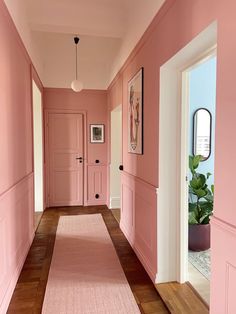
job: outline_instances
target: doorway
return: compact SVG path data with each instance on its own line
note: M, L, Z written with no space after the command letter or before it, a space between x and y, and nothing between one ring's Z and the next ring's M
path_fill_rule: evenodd
M214 49L207 56L199 61L183 72L183 104L186 108L186 114L188 111L188 126L185 131L189 140L183 146L187 148L186 154L190 159L186 173L188 173L188 180L187 191L182 191L183 195L188 194L186 210L189 216L188 223L189 232L188 235L188 272L186 277L190 283L208 305L210 300L210 278L211 268L210 257L211 253L210 246L210 231L209 220L212 213L214 200L214 162L215 132L215 116L216 94L216 50ZM203 178L202 184L195 188L196 178ZM191 162L195 163L194 170ZM187 122L183 124L187 127Z
M48 129L47 133L48 137L49 167L49 189L48 202L49 206L80 206L84 204L84 157L83 124L83 114L75 113L48 113Z
M42 111L43 113L42 102L42 94L36 83L35 83L33 79L32 84L33 110L33 126L34 160L34 197L35 219L34 224L36 229L39 222L43 212L44 208L44 192L43 161L43 116Z
M111 113L111 152L110 175L110 208L118 222L120 221L121 195L121 183L119 166L122 164L122 109L121 105L114 109Z
M193 64L207 56L212 49L217 43L217 22L213 22L160 68L160 101L159 124L159 180L157 212L157 266L158 272L156 278L156 283L161 283L175 281L182 283L188 281L188 213L186 210L187 206L188 194L186 178L188 177L188 158L187 147L183 147L184 143L188 143L188 135L185 131L188 127L189 120L188 116L189 112L183 104L183 97L187 98L186 89L181 88L186 85L181 83L187 78L181 74Z

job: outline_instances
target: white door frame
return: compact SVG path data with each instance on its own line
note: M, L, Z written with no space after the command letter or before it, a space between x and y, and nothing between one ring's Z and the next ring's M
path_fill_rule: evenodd
M34 174L34 212L43 212L44 208L44 156L43 151L44 153L43 140L43 114L42 91L38 86L34 79L32 79L32 97L33 119L33 152Z
M188 106L186 85L188 81L187 69L192 65L209 55L209 51L216 46L217 40L217 23L215 21L209 26L160 68L160 102L159 125L159 177L157 227L157 246L157 266L158 272L156 278L156 283L175 281L182 283L187 281L187 266L188 238L188 221L187 186L186 177L188 174L188 147L187 143L188 129Z
M109 173L110 177L109 202L109 208L112 209L117 208L121 208L121 191L116 186L115 191L111 188L113 187L114 189L114 185L116 185L114 181L118 181L119 179L119 185L121 189L121 183L120 185L121 180L120 175L119 166L122 165L122 105L120 105L113 109L110 113L110 169ZM117 130L120 134L118 135L118 139L121 143L117 143L117 138L111 138L114 134L113 125L113 121L112 117L114 117L115 116L119 121L119 128L121 128ZM119 155L114 158L113 149L115 150L116 147L120 148ZM115 153L118 154L117 150Z

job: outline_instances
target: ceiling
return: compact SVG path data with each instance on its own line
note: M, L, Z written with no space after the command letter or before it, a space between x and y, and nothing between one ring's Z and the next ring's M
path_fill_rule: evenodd
M120 38L123 37L127 23L128 15L125 3L129 1L119 0L49 0L43 0L37 1L27 0L27 8L30 25L33 30L42 31L66 33L72 34L77 32L81 35L100 36L116 38Z
M12 17L38 71L45 86L50 87L70 87L70 83L74 77L74 68L75 64L73 36L77 33L81 39L79 45L79 77L83 82L85 88L96 89L106 89L112 79L132 50L164 2L166 0L33 0L5 0Z

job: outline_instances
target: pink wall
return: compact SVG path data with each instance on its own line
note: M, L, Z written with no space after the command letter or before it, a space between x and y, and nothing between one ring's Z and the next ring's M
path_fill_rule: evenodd
M107 114L107 91L88 90L84 90L80 93L76 93L69 89L46 88L44 91L44 103L45 115L48 111L57 110L71 112L76 112L81 111L84 115L86 125L84 137L85 143L84 142L85 160L85 198L84 196L85 205L92 205L107 204L107 185L108 153L107 155L109 138L108 139ZM105 124L105 143L101 144L90 144L90 124ZM99 194L99 199L95 199L95 194ZM95 160L100 160L99 164L95 163Z
M234 297L236 272L236 254L234 248L236 244L236 216L234 212L234 186L236 150L234 144L236 105L236 93L234 75L236 46L233 35L236 29L235 11L236 7L235 0L227 0L227 6L223 0L168 0L119 73L119 77L109 89L109 108L116 107L122 96L123 110L123 157L124 171L122 175L122 215L121 226L152 278L157 271L156 266L156 205L158 181L158 137L154 136L158 133L159 69L161 65L168 60L214 20L218 20L217 108L216 137L215 202L215 216L212 222L212 269L211 314L234 314L236 310L236 301ZM0 246L1 250L0 261L0 313L4 313L32 238L33 230L33 186L32 141L31 79L30 70L31 62L19 38L2 0L0 0L0 35L1 41L0 58L1 62L0 83L0 102L2 111L0 117L0 143L1 147L0 164ZM107 123L106 93L102 91L86 91L76 94L68 90L45 89L45 109L87 110L88 123ZM127 154L127 82L142 65L144 70L144 156ZM103 167L107 168L108 159L107 154L108 132L106 127L106 143L101 145L88 144L87 173L95 167L94 159L101 160L100 172L104 173ZM95 201L88 198L88 205Z
M234 71L232 71L236 66L236 45L232 36L236 29L236 21L235 16L236 4L234 0L230 0L226 2L219 0L198 0L192 1L178 0L167 0L163 7L120 71L119 76L123 81L123 154L124 174L122 178L122 186L125 191L122 208L123 216L121 226L136 250L135 241L139 244L143 262L147 270L156 271L156 262L153 258L156 254L156 248L151 246L148 241L154 241L157 232L155 219L157 210L154 198L149 202L149 209L138 203L134 204L133 200L139 196L148 204L146 195L134 185L137 179L141 185L149 184L153 189L158 186L158 137L159 121L158 123L159 81L160 67L199 33L215 20L218 20L218 30L217 99L215 189L215 211L212 223L212 275L211 298L211 313L217 314L230 313L236 313L236 301L233 296L236 286L235 280L236 276L236 254L233 248L236 244L236 221L234 191L234 184L233 179L236 173L234 162L236 158L236 151L234 143L236 107L236 92L234 80ZM144 68L144 156L127 154L127 81L143 66ZM114 89L117 93L117 83L115 79L109 89L110 108L116 107ZM150 221L149 230L144 226ZM142 233L143 241L137 238Z
M4 1L0 1L0 36L1 40L0 59L0 106L1 110L0 119L0 145L1 149L0 160L0 249L0 313L5 313L19 274L33 237L33 186L32 123L31 92L31 62L18 35L13 23L3 2Z

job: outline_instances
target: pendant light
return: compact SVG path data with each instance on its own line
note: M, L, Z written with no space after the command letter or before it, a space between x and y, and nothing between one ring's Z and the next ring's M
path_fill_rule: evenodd
M77 50L79 41L80 39L76 36L75 38L74 36L74 41L76 48L76 79L71 83L71 87L73 91L78 92L80 92L83 88L83 83L79 80L78 79L78 54Z

